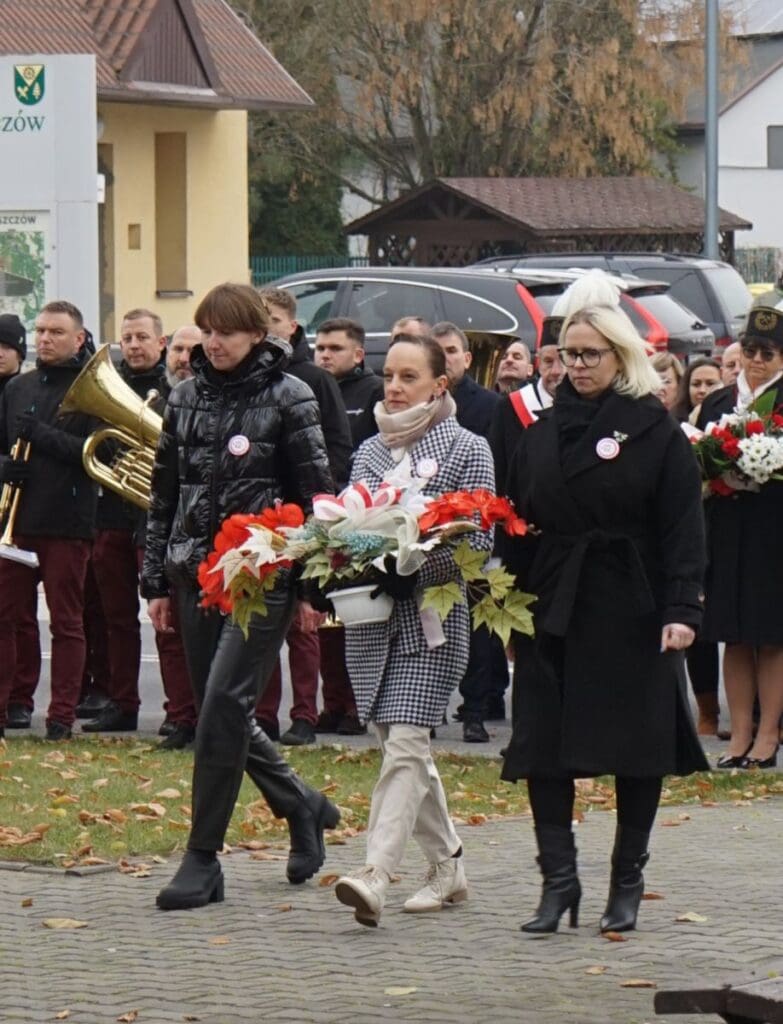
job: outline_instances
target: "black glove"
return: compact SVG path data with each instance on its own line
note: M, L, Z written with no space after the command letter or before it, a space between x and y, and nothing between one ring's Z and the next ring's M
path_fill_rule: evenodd
M29 477L31 468L28 462L20 460L15 460L7 456L0 458L0 482L17 486L23 484Z
M418 578L418 570L412 574L403 576L398 574L395 560L393 556L387 555L384 560L384 567L386 571L378 578L376 589L370 594L371 598L376 598L382 593L386 593L395 600L403 600L411 598L415 590Z
M298 588L298 595L300 599L308 602L317 611L325 613L335 617L335 610L331 601L326 597L324 593L313 579L300 580Z
M33 442L39 427L39 421L33 412L28 411L21 414L17 417L15 431L16 437L26 441Z

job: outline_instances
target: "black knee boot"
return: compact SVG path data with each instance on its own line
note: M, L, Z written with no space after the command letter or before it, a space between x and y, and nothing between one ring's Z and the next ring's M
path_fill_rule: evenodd
M649 833L628 826L618 825L616 829L615 842L612 857L612 866L609 896L605 912L600 923L601 932L615 931L621 932L635 929L638 911L644 889L644 881L642 871L649 859L648 847Z
M552 825L542 825L535 829L539 853L537 860L543 876L543 886L539 906L534 918L521 926L522 931L528 933L552 933L557 931L560 917L566 910L570 911L570 927L577 927L581 889L576 866L576 850L573 834L570 829Z
M286 872L291 884L302 884L319 870L325 859L324 830L336 827L340 819L340 811L323 794L305 784L280 755L276 747L259 727L252 729L246 769L263 794L275 816L287 818L290 835L290 848Z
M191 909L204 906L212 902L222 902L224 898L224 885L221 867L215 853L195 850L187 850L179 868L170 883L161 890L157 897L156 903L160 909L169 910Z

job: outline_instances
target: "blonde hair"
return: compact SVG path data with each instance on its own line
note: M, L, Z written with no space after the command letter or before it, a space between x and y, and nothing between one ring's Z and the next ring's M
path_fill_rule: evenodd
M608 277L604 271L594 268L572 282L557 299L551 311L551 315L566 318L583 309L605 306L619 309L620 297L620 290L617 284Z
M597 305L587 308L577 309L567 317L561 332L561 340L565 339L569 328L574 324L587 324L603 336L611 346L620 364L620 370L611 385L614 390L620 394L635 398L655 393L660 387L660 381L647 356L645 343L626 314L616 305Z
M659 352L652 356L650 360L651 365L655 371L659 374L672 370L678 383L683 378L684 372L684 367L680 360L675 356L669 352Z

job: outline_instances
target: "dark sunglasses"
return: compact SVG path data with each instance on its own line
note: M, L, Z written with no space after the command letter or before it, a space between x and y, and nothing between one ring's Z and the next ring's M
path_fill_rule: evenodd
M758 353L764 362L771 362L778 353L778 349L773 346L751 342L743 342L741 346L743 354L749 358L753 358Z

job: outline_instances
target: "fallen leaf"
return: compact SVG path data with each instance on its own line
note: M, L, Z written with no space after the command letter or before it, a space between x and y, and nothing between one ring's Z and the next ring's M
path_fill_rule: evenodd
M47 918L42 921L42 926L47 928L64 930L67 929L78 929L88 927L88 922L69 918Z
M106 778L100 778L93 781L92 786L93 788L98 789L102 788L108 785L109 780Z
M215 946L228 945L230 942L230 937L223 935L221 936L214 936L209 939L209 944Z
M276 909L281 912L288 912L293 910L293 904L289 903L285 903L287 904L282 904L278 905Z
M181 797L181 793L178 789L172 788L167 788L155 794L156 798L163 799L176 799Z
M131 1024L137 1019L139 1012L138 1008L128 1011L115 1019L122 1024Z
M607 967L602 965L597 965L589 967L585 970L585 974L592 975L601 975L607 971Z
M413 986L391 986L384 989L384 994L394 996L402 996L411 994L416 992L417 988Z
M642 900L662 900L666 898L662 894L655 892L644 892L642 896Z
M109 820L121 824L126 823L128 819L126 814L121 810L112 808L103 812L104 817Z
M484 814L479 813L471 815L467 818L467 824L473 826L483 825L483 824L487 823L487 816Z
M691 911L678 916L675 918L675 922L680 923L701 923L706 922L708 918L697 913Z
M65 1009L54 1015L53 1020L62 1020L67 1019L70 1015L70 1009Z
M678 827L682 823L678 820L673 820L664 820L659 823L665 827Z
M21 906L24 907L31 907L33 904L33 899L28 897L28 898L23 899L21 902Z
M656 982L644 979L629 979L620 983L621 987L632 988L656 988L657 984Z
M334 885L340 876L336 874L325 874L320 877L318 884L321 887L328 887Z
M602 932L602 937L609 941L614 942L623 942L627 941L626 937L623 934L613 931Z

